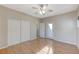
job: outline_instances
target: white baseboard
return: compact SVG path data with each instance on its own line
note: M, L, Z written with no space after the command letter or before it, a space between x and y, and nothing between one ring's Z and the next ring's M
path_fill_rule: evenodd
M79 49L79 46L76 47Z
M4 45L0 47L0 49L2 49L7 48L7 47L16 45L22 43L26 42L27 41L23 41L21 42L14 43L12 44L8 43L8 45ZM36 39L31 39L34 40ZM30 41L29 39L28 41Z
M53 38L52 40L53 40L65 43L73 45L76 45L76 43L66 41L58 40L57 40ZM51 39L49 38L43 38L46 39Z
M76 45L76 43L66 41L58 40L57 40L53 38L53 40L65 43L73 45ZM51 39L49 38L42 38L45 39Z
M0 49L3 49L9 47L7 46L4 46L0 47Z
M59 40L56 40L57 41L69 44L76 45L76 43L67 42ZM0 49L7 48L8 46L12 46L17 44L14 44L12 45L4 46L0 47ZM25 42L24 40L23 42L19 42L21 43ZM76 47L79 49L79 46ZM52 39L54 40L56 39ZM20 43L16 43L18 44ZM33 40L34 40L34 39L33 38Z
M60 40L56 40L57 41L69 44L74 45L76 45L76 43L64 41ZM52 39L54 40L56 39Z

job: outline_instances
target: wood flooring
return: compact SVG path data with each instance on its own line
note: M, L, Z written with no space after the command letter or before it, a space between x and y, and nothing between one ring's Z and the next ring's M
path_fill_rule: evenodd
M42 39L37 39L29 41L24 42L16 45L10 46L4 49L2 49L0 50L0 54L79 54L79 51L75 45L68 44L57 41L49 39L44 39L40 38Z

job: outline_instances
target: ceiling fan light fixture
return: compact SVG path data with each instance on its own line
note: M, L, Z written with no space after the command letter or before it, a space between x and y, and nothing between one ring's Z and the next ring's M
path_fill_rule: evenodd
M46 12L44 11L40 11L38 12L42 15L45 15Z
M38 12L42 15L45 15L46 11L47 5L45 5L41 4L40 7L40 11Z
M47 6L48 5L43 5L43 10L46 10Z
M45 14L47 12L43 10L42 13Z
M39 11L39 14L43 15L41 11Z
M39 7L40 8L34 7L31 8L39 10L36 12L41 15L46 15L44 14L49 13L53 11L54 10L48 9L47 10L48 4L40 4L38 5Z

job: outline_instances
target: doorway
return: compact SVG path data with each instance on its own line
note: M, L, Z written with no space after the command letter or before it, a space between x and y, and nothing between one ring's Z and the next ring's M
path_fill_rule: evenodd
M54 31L53 24L51 23L47 23L46 26L46 38L53 39L54 37Z
M53 23L40 23L40 36L41 38L45 38L54 39L54 28Z

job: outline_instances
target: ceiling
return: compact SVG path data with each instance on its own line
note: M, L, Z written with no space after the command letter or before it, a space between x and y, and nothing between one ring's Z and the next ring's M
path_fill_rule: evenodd
M4 6L14 10L22 12L35 17L39 18L43 18L52 16L61 14L69 12L74 11L77 9L78 5L76 4L48 4L47 10L48 9L54 10L52 11L54 12L49 12L44 15L40 15L39 13L35 13L39 11L39 10L31 8L34 7L40 8L39 7L37 4L4 4L1 6Z

